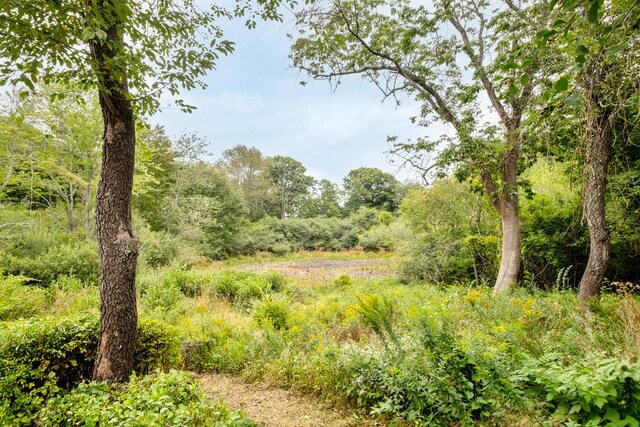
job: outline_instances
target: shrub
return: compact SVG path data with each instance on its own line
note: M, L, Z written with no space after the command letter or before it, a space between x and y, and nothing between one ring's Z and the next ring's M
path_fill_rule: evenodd
M0 265L8 274L25 276L36 281L43 286L50 286L59 276L72 275L84 282L91 283L97 283L98 277L98 254L96 242L83 241L51 247L45 252L35 257L19 257L12 255L6 256Z
M8 325L0 331L0 425L29 425L38 409L52 396L56 394L62 389L68 390L84 380L90 378L98 342L99 322L97 317L89 316L83 318L67 320L29 320ZM180 348L176 333L169 327L142 319L139 325L135 359L135 369L145 373L156 368L169 368L178 364Z
M415 421L416 425L443 426L457 425L464 426L478 425L478 421L489 421L486 425L507 425L497 421L503 418L508 409L524 404L521 389L522 380L508 360L500 355L492 355L483 348L476 351L465 348L445 326L433 327L423 323L421 331L406 337L395 346L383 350L359 348L355 346L348 347L339 360L339 369L344 373L342 387L345 393L362 406L372 408L372 413L394 416Z
M640 418L640 363L632 363L600 354L590 358L572 363L564 363L557 353L537 359L528 359L523 370L537 389L541 400L546 401L554 419L567 425L578 426L596 426L605 425L609 426L638 425Z
M287 279L285 275L277 271L273 270L267 270L263 275L264 279L268 282L272 291L277 292L283 290L287 282Z
M166 273L163 279L163 286L169 287L178 288L183 295L189 297L195 297L201 295L203 278L197 274L188 270L182 269L175 269Z
M345 288L350 287L353 285L353 281L351 277L347 275L339 275L334 281L334 285L340 288Z
M162 311L167 312L176 307L183 297L183 296L177 283L168 283L156 281L153 281L145 285L144 289L144 293L142 297L144 304L151 309L158 309Z
M213 276L211 285L217 294L239 304L245 304L252 300L260 298L266 294L274 291L281 280L279 279L266 280L270 275L261 276L251 273L228 270L225 270Z
M133 376L130 382L123 387L95 382L81 384L69 394L51 399L38 415L37 424L43 427L98 425L114 425L117 419L117 425L126 426L233 426L238 427L256 425L237 412L231 411L221 403L215 404L207 400L196 378L191 374L175 371L164 374L156 374L144 377Z
M268 249L274 254L282 256L292 251L291 247L288 244L284 243L278 243L273 245Z
M178 254L178 243L176 238L165 232L154 232L142 227L138 233L140 241L140 258L142 262L151 267L155 268L165 266L169 264L175 259Z
M6 277L0 276L0 321L14 320L33 316L42 312L46 306L45 301L46 297L44 289L23 285L27 278L20 276L8 276Z
M253 318L260 326L272 327L278 330L288 328L289 319L289 301L280 294L271 294L266 296L256 304L254 309Z

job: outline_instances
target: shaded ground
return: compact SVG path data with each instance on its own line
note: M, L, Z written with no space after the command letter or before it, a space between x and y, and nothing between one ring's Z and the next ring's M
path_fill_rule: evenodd
M344 427L367 426L381 426L373 421L363 419L354 414L348 413L332 408L310 396L300 394L293 391L280 389L258 384L249 384L235 377L219 374L207 374L200 377L203 386L208 395L213 399L223 398L229 407L243 410L251 420L258 422L267 427Z
M342 275L348 275L354 278L379 278L393 276L395 275L396 263L388 259L377 258L379 259L353 260L325 259L320 259L305 261L292 261L268 262L240 265L234 267L240 270L255 272L259 273L269 270L276 270L288 276L301 277L317 277L321 278L334 277Z

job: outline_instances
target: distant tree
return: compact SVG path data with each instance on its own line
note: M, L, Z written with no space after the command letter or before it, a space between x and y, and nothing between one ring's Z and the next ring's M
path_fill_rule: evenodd
M234 237L246 221L247 213L247 208L240 191L235 188L226 174L214 166L201 162L182 163L178 166L182 181L179 187L175 185L170 189L170 193L164 205L163 214L167 223L168 230L182 239L198 246L204 254L212 258L224 258L229 256Z
M343 211L340 205L341 192L337 184L323 178L322 180L316 181L310 194L300 202L299 215L306 218L321 217L339 217Z
M345 209L349 212L353 212L357 210L361 207L367 207L394 212L397 208L401 199L400 195L401 191L401 185L394 176L381 170L376 168L362 167L351 171L344 179L344 189L346 198Z
M308 194L310 188L315 181L312 177L305 175L306 169L300 162L290 157L284 156L274 156L268 169L270 178L276 190L276 196L279 202L280 212L280 217L283 219L292 215L296 205L304 195Z
M271 185L268 169L270 161L255 147L248 148L246 145L238 145L224 151L218 165L224 170L243 193L249 210L249 218L255 221L271 211L273 196L273 189Z
M136 157L133 190L134 201L133 205L153 230L166 229L168 225L163 213L163 204L175 182L178 166L175 158L180 154L174 151L171 139L166 135L165 130L162 126L141 126L138 130L136 144Z

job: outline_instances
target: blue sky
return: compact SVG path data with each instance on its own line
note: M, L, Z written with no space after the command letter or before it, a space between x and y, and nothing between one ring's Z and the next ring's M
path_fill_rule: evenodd
M289 12L284 23L259 23L256 30L246 30L241 19L224 25L226 37L236 42L236 50L234 54L219 61L218 68L207 76L207 91L194 91L180 95L185 101L198 107L194 113L186 114L173 107L168 99L162 105L170 107L151 119L153 123L163 125L170 136L176 137L186 132L195 132L207 141L211 160L217 159L225 149L241 144L256 147L266 155L287 155L301 161L311 175L318 179L326 178L338 183L352 169L363 166L377 167L394 174L402 181L414 176L409 171L398 171L396 166L388 164L386 135L396 135L402 140L423 135L425 130L410 123L409 118L418 112L418 105L407 98L399 108L391 100L381 104L382 97L377 88L355 76L345 80L335 92L326 81L310 81L304 88L299 82L309 78L290 67L288 56L290 42L285 33L294 32Z

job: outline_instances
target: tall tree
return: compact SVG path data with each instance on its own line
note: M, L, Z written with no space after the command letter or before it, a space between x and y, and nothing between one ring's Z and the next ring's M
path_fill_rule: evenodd
M284 156L274 156L268 169L271 180L276 189L278 199L280 208L280 217L284 219L292 214L296 204L303 195L307 194L314 181L312 177L305 175L306 169L300 162L290 157Z
M420 150L434 150L444 142L448 147L439 157L440 165L455 164L471 171L479 177L492 204L501 217L502 231L502 253L499 272L494 288L495 292L507 290L517 281L520 269L521 245L518 212L518 173L520 154L523 148L522 129L533 91L539 79L540 57L535 55L535 28L545 26L550 14L541 7L530 7L508 0L501 6L486 0L437 0L428 6L416 4L407 0L333 0L326 2L316 2L298 17L302 36L293 44L292 57L294 65L308 72L312 77L339 82L342 76L357 74L377 85L387 98L405 92L423 103L419 124L429 126L435 119L445 123L455 132L456 138L445 137L435 141L426 138L402 147Z
M344 189L346 198L345 209L349 212L355 212L361 207L366 207L393 212L397 209L401 199L401 185L394 176L377 168L362 167L350 171L344 179Z
M84 0L80 1L6 0L0 9L0 84L22 84L33 90L39 78L46 84L55 83L87 90L97 90L104 124L102 170L97 192L96 213L100 259L101 326L98 352L93 377L99 380L126 381L132 372L137 323L135 277L138 243L132 230L130 206L134 171L136 113L154 112L158 109L160 96L164 91L176 96L181 90L205 86L199 79L213 68L218 57L232 52L232 42L221 41L222 33L215 23L217 18L233 16L230 12L214 4L207 11L191 0ZM249 15L248 24L254 26L256 14L271 19L277 18L277 0L259 3L260 10L254 10L251 3L240 3L236 8L236 14ZM193 108L178 99L177 104L187 111Z
M582 130L579 134L585 142L585 151L583 177L583 209L590 235L589 258L580 283L579 300L586 301L599 297L602 283L610 263L611 240L606 217L607 180L615 141L626 144L637 122L637 106L640 89L638 70L640 63L638 32L640 25L640 3L634 0L614 2L605 2L593 0L563 0L557 3L563 15L554 25L557 29L545 30L538 35L546 45L550 36L555 38L554 47L570 53L565 72L561 73L554 87L556 93L547 97L548 103L547 110L554 110L558 107L568 106L577 108L581 115L580 123ZM557 108L562 114L567 108Z
M268 173L269 161L257 148L253 147L250 148L244 145L238 145L224 151L218 165L227 172L233 182L240 188L244 195L249 211L249 219L254 220L259 219L270 211L271 201L273 197L271 185Z

